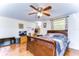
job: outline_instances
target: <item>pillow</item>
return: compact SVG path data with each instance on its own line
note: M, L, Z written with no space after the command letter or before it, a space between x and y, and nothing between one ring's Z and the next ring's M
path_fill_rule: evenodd
M66 36L64 34L60 33L49 33L48 36L51 37L58 37L65 38Z

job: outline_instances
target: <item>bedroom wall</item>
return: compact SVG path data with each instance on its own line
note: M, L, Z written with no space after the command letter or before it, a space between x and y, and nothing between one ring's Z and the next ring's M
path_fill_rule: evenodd
M51 29L51 25L50 21L42 21L42 25L41 30L42 28L41 33L42 34L44 35L47 34L47 30L50 30ZM44 28L44 23L46 23L46 28Z
M40 33L38 34L43 35L47 34L47 30L51 30L51 21L49 20L45 20L47 21L38 21L35 22L37 26L38 24L38 22L41 22L40 29ZM44 28L44 23L46 23L46 28Z
M29 30L26 28L31 27L29 28L34 28L35 26L35 24L33 22L23 21L15 19L4 17L0 16L0 38L13 37L13 36L16 37L20 37L18 35L18 31L23 30ZM24 24L24 28L23 29L19 29L18 24L20 23Z
M68 17L68 37L70 41L70 46L69 47L74 49L78 49L79 51L79 13L75 13L71 15Z

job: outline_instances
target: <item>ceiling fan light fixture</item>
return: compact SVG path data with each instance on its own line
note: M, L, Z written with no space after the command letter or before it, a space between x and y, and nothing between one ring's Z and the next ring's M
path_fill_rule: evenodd
M37 15L38 16L40 17L44 15L40 12L38 12Z
M36 8L35 6L31 5L29 6L35 10L31 13L29 13L29 15L36 14L38 18L42 17L43 15L48 16L50 16L49 10L53 7L49 6L45 7L46 8L40 7Z

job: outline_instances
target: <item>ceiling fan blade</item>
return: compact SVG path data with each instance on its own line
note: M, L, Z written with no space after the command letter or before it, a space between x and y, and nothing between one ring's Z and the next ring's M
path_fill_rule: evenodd
M30 5L31 9L32 7L33 9L38 11L39 10L32 5Z
M43 13L44 15L49 16L51 15L48 13Z
M51 6L47 6L47 7L42 10L45 11L52 8Z
M30 13L27 15L38 14L34 12L32 12L34 13Z

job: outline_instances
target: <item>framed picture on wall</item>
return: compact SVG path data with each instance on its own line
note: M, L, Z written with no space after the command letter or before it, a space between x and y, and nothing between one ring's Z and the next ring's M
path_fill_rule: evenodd
M46 28L47 27L47 23L43 23L43 28Z
M19 23L21 24L19 24L19 29L23 29L24 28L24 24Z

